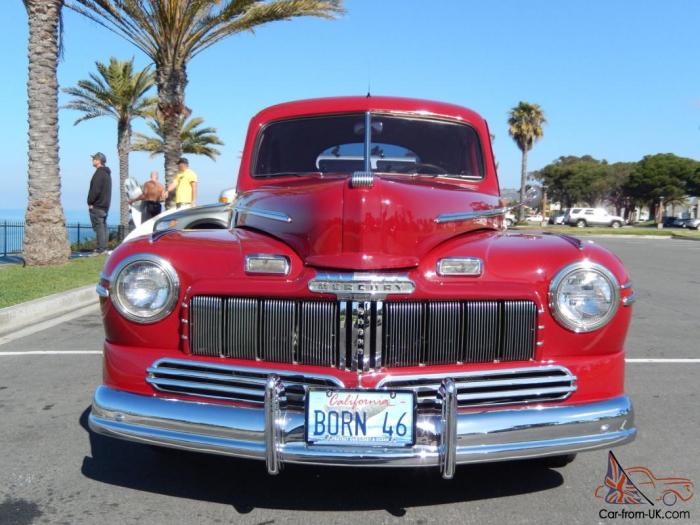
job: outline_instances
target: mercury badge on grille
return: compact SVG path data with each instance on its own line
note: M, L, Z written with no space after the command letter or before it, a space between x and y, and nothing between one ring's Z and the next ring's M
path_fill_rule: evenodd
M405 275L401 274L340 273L318 272L315 278L309 281L308 288L311 292L335 294L340 299L367 298L379 299L391 294L412 294L415 290L415 283Z

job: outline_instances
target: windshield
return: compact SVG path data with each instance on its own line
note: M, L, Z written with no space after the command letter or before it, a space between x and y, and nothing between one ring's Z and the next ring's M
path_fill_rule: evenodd
M479 179L483 177L483 161L479 141L475 130L469 125L442 120L378 114L371 114L371 138L366 136L366 114L357 113L293 119L274 122L266 126L259 136L253 176L264 177L301 174L313 172L328 173L361 171L365 169L365 140L369 138L369 167L374 172L402 174L418 174Z

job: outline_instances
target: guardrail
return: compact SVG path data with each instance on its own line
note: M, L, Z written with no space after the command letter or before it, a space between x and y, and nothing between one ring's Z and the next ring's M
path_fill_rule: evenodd
M23 247L24 233L25 223L21 221L10 221L4 220L0 222L0 256L16 255L21 254ZM95 233L90 224L72 223L66 225L68 236L72 251L79 251L89 249L95 240ZM120 225L112 225L108 227L108 234L110 242L120 243L128 233L128 229Z

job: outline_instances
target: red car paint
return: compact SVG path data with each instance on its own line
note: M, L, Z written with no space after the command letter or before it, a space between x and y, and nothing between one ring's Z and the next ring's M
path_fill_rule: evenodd
M572 262L588 260L605 266L622 285L630 280L619 258L601 247L587 242L580 248L559 236L504 233L502 229L503 215L441 224L434 221L439 214L485 210L499 207L499 188L486 122L473 111L447 104L389 97L351 97L310 100L278 105L262 111L253 118L248 131L238 179L238 205L253 205L294 216L293 223L264 221L245 215L234 230L172 232L157 240L142 238L119 246L108 260L103 273L109 277L119 262L129 255L148 252L158 254L172 263L180 278L179 305L171 315L153 324L136 324L121 316L106 297L101 300L106 335L104 365L104 384L131 392L160 396L146 381L146 368L160 357L175 357L284 370L309 370L339 377L347 387L375 385L385 375L419 374L554 364L566 366L577 378L577 391L566 400L554 404L571 404L602 400L622 395L624 386L624 344L632 309L620 307L611 323L591 333L575 334L555 322L547 303L548 286L557 272ZM190 356L185 325L187 298L199 294L302 298L320 298L306 286L319 270L406 273L417 287L410 299L530 299L538 305L537 350L533 361L383 369L365 374L333 368ZM425 177L380 176L370 188L349 188L348 175L287 177L255 179L250 170L258 132L270 121L301 116L371 111L454 120L474 126L483 147L484 177L479 181L444 180ZM245 275L244 255L256 253L287 255L292 266L287 276ZM477 277L438 276L435 263L446 256L477 256L484 261L483 274ZM623 299L633 290L621 289Z

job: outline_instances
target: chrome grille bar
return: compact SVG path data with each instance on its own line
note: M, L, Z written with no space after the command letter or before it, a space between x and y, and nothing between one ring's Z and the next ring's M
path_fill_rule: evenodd
M566 368L559 366L536 367L466 372L449 375L456 387L458 403L459 407L469 407L556 401L566 399L576 390L576 377ZM415 391L419 407L439 409L439 392L446 375L433 375L415 376L390 376L381 380L377 386L384 389L407 389Z
M175 394L239 401L263 405L266 384L271 371L266 369L247 367L235 367L221 364L168 358L156 361L147 371L146 381L159 391ZM282 398L291 408L302 409L306 390L310 388L341 388L345 385L337 378L320 374L301 374L294 372L275 370L275 375L279 377L284 390Z

